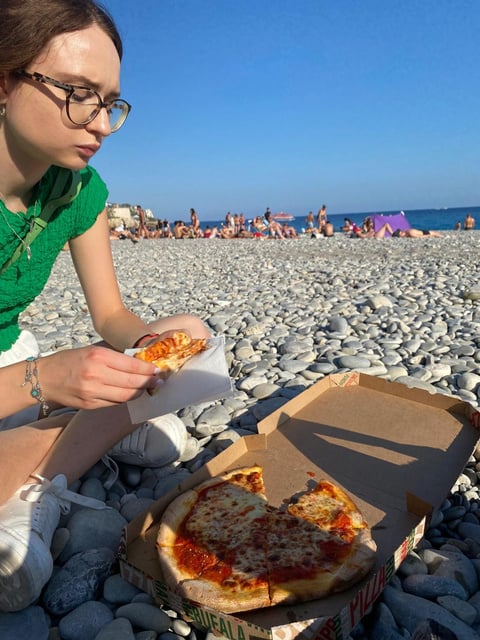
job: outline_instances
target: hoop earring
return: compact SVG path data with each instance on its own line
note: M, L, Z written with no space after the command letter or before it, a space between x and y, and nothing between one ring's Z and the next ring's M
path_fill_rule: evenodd
M6 108L5 104L1 104L0 107L0 117L4 117L6 113Z

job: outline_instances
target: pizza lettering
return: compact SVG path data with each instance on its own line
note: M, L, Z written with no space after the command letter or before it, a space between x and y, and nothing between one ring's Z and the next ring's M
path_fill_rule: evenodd
M177 497L167 508L162 517L157 539L158 555L166 583L186 599L228 613L316 599L344 590L365 576L374 565L376 548L367 523L350 497L339 487L327 481L321 481L313 489L291 499L285 508L277 509L267 503L261 468L257 466L231 471L205 482Z

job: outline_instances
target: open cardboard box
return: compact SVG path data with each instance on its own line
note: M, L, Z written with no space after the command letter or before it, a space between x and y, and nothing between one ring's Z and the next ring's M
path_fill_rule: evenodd
M321 380L258 423L258 434L241 438L199 470L126 527L120 551L121 573L126 579L199 624L231 640L265 638L278 639L303 638L342 639L360 621L410 550L415 547L423 536L431 509L441 504L463 469L477 443L480 413L470 405L458 399L407 387L363 374L354 372L332 375ZM262 465L269 503L279 507L283 500L323 478L329 479L341 486L351 495L368 521L378 548L376 564L368 576L345 592L323 599L295 605L275 607L230 615L183 600L164 585L155 547L156 536L162 513L172 499L191 487L226 470L255 464Z

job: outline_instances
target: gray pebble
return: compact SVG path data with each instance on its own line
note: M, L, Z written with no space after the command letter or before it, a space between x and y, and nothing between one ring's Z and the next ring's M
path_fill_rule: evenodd
M113 614L107 606L97 601L90 601L82 604L66 615L59 621L59 628L62 640L85 640L95 637L103 627L113 620Z
M156 606L144 603L131 603L119 607L116 611L116 617L122 617L126 618L131 622L133 626L145 630L153 629L158 633L165 633L169 628L171 623L169 616Z
M131 623L125 618L116 618L104 626L95 637L95 640L136 640Z
M47 610L56 616L61 616L84 603L95 598L98 594L103 583L110 573L111 568L114 561L114 555L111 550L103 548L101 549L91 549L72 556L53 576L47 585L43 597L43 602Z
M108 577L105 581L103 587L103 597L109 602L113 604L124 604L129 602L136 596L143 593L142 591L126 580L119 574L115 574Z
M48 640L49 636L49 629L48 618L44 610L39 606L30 606L21 611L13 613L6 613L0 612L0 638L3 640Z
M65 562L73 555L89 549L101 547L107 547L113 551L117 550L122 530L127 522L115 509L109 509L97 510L82 508L73 514L67 525L70 532L70 537L60 556L60 561Z

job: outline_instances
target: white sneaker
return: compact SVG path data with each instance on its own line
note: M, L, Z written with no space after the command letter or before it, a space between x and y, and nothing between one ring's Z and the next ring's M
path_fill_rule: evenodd
M158 467L166 465L178 459L184 451L188 437L188 433L182 420L173 414L167 414L145 422L133 432L124 438L109 451L108 455L118 462L145 467Z
M39 476L35 476L40 484L25 484L4 505L0 506L0 611L7 612L18 611L28 606L38 598L43 587L50 578L53 568L53 562L50 552L50 546L54 531L58 525L61 512L68 513L71 501L94 508L105 508L105 504L97 500L69 492L65 475L58 475L51 481Z

